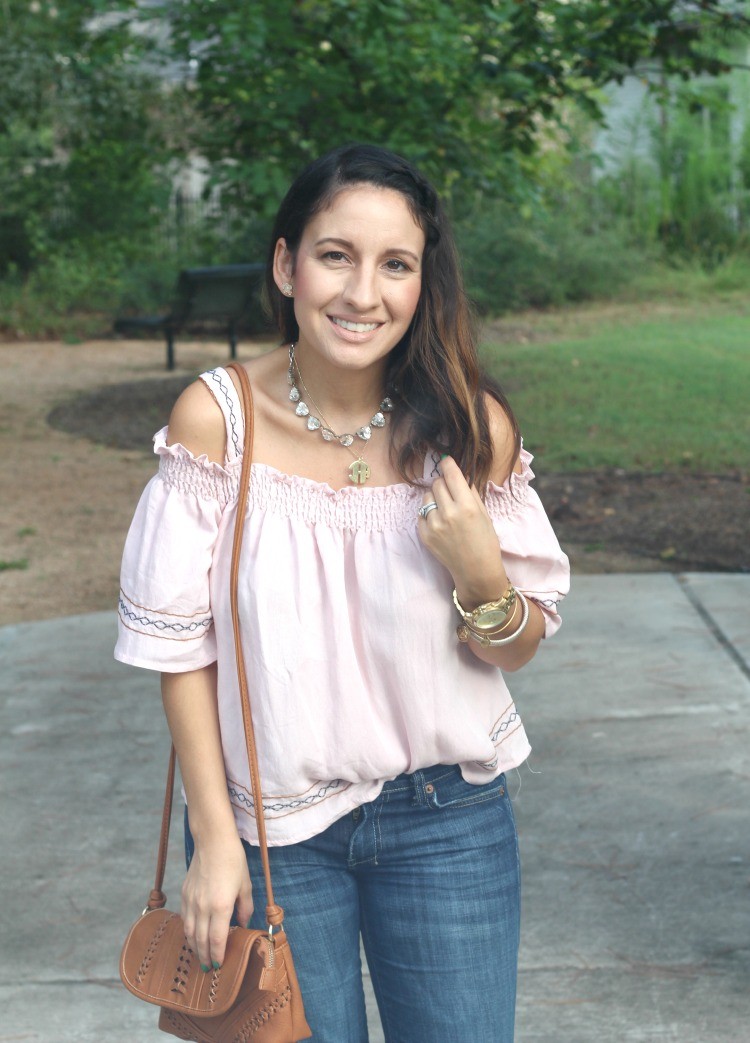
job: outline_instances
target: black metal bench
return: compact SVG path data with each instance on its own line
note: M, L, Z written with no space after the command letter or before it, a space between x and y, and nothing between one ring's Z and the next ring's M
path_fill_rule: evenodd
M174 340L177 333L183 331L217 330L228 337L231 358L236 359L237 336L240 331L247 330L257 332L263 328L262 312L260 297L265 265L259 263L219 266L181 270L178 279L174 303L169 313L161 316L119 317L114 324L115 332L123 334L149 334L162 333L166 340L166 365L168 370L174 370Z

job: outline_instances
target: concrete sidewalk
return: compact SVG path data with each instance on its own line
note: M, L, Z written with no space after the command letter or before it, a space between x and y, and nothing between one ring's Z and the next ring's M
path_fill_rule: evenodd
M530 763L508 777L518 817L524 873L524 905L517 1043L666 1043L748 1043L750 1035L750 576L746 575L646 575L579 577L564 608L565 627L511 683L534 748ZM150 888L168 743L155 676L113 662L114 616L99 614L0 628L0 734L2 858L0 862L0 1041L59 1043L157 1043L156 1011L134 1000L119 986L117 964L121 942ZM171 905L178 904L182 854L177 822L167 885ZM379 1027L372 1028L371 1043L383 1040Z

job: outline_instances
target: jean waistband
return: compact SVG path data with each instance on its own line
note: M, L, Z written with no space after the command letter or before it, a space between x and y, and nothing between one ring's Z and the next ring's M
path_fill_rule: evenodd
M425 785L436 782L441 779L453 776L460 775L460 769L457 764L451 765L439 764L433 766L417 770L411 773L403 773L383 785L383 791L394 793L405 791L413 791L419 795L423 792Z

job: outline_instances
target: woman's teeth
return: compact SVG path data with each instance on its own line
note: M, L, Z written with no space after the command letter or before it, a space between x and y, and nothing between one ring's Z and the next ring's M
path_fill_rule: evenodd
M348 331L361 333L370 332L376 329L379 324L377 323L356 323L337 318L332 318L333 323L340 326Z

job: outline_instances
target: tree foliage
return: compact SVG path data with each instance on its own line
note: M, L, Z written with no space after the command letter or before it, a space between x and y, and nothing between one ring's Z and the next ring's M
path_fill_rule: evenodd
M595 88L624 76L646 60L668 75L717 74L726 68L718 44L748 30L743 5L711 0L466 0L458 3L429 0L265 0L242 4L232 0L154 0L150 11L171 28L170 52L191 69L189 88L203 117L195 146L214 163L216 176L241 205L264 211L272 210L290 176L317 154L346 140L365 140L389 146L412 157L454 201L478 194L509 194L519 188L543 126L558 117L561 102L572 98L594 117L601 117Z
M43 0L0 0L0 64L5 71L0 83L0 271L11 264L24 270L43 257L56 241L131 234L146 221L156 188L153 170L163 153L154 116L159 95L156 81L143 70L144 42L134 35L122 15L112 18L111 6L100 0L67 0L59 4Z
M456 214L471 211L474 200L495 196L517 199L532 182L540 141L549 141L550 124L563 120L574 102L599 119L598 88L647 65L664 77L722 73L727 44L748 30L745 3L721 0L413 0L0 0L0 274L11 265L26 271L53 253L81 247L80 256L135 251L157 220L171 189L170 162L187 164L195 154L207 158L226 213L237 215L243 249L247 250L249 224L267 219L293 175L314 156L347 140L371 141L392 147L416 161L452 201Z

